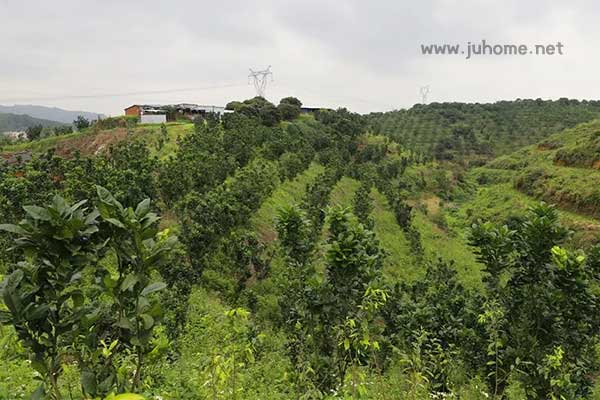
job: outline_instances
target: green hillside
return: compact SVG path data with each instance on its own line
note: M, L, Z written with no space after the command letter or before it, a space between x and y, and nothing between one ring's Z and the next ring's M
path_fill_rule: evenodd
M106 118L100 123L73 133L56 136L48 136L37 140L5 145L0 148L0 153L8 154L16 152L30 151L35 154L40 155L51 150L62 156L71 156L76 152L87 156L108 150L109 147L122 141L127 141L143 139L151 151L159 157L165 157L174 152L179 138L193 130L193 124L189 122L172 122L165 124L167 132L163 134L161 125L129 123L123 118Z
M385 113L373 113L368 116L371 131L389 136L406 148L424 156L442 160L448 160L476 162L513 151L523 146L535 143L542 140L551 134L587 121L600 117L600 102L562 99L556 101L526 100L502 101L488 104L445 103L418 104L409 109Z
M4 132L19 131L25 131L27 128L32 127L37 125L41 125L45 127L54 127L64 125L63 123L44 119L34 118L28 115L15 114L7 113L0 113L0 133Z
M32 151L30 163L0 164L0 225L0 238L0 361L0 399L26 398L36 391L38 398L69 399L119 399L115 394L138 393L147 399L462 399L591 398L599 392L600 340L600 250L594 246L600 232L596 210L600 121L575 124L595 118L599 103L560 100L556 102L520 101L485 104L434 104L390 113L361 116L344 109L300 114L300 101L286 97L278 106L257 98L231 104L233 113L164 125L140 125L130 118L108 119L78 133L5 147L4 152ZM541 204L540 200L557 204L557 209Z
M600 174L597 165L600 159L600 121L596 120L552 135L540 142L494 160L484 167L473 170L473 176L478 182L487 188L487 196L501 193L511 201L500 201L506 211L522 209L525 207L514 207L514 198L522 205L531 204L534 199L556 204L562 211L563 219L576 228L576 234L595 242L600 222L599 205L600 193L598 185Z

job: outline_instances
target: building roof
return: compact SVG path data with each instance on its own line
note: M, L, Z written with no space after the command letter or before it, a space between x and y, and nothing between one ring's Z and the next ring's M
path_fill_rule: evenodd
M134 107L138 107L142 109L147 109L158 108L162 107L161 105L157 104L151 105L135 104L125 108L126 110Z
M144 112L152 112L156 113L160 112L164 112L166 108L171 108L177 111L200 112L205 112L224 111L225 107L220 106L208 105L201 105L186 103L181 103L179 104L170 104L166 105L152 104L135 104L124 109L126 110L134 107L138 107Z
M321 107L315 107L305 106L301 106L301 110L304 112L313 112L322 110L331 111L333 110L331 108Z

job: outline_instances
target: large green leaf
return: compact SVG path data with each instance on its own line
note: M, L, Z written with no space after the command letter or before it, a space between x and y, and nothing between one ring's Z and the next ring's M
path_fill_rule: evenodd
M5 278L5 281L3 281L3 287L8 290L13 290L17 287L24 277L24 273L22 269L17 269Z
M138 278L135 274L131 273L132 274L127 275L123 281L120 287L122 291L126 291L129 290L134 287L134 285L138 282Z
M73 302L76 307L80 307L84 305L85 299L83 292L81 290L77 290L70 293L71 299L72 297Z
M27 214L36 220L50 221L51 220L51 216L47 209L37 206L23 206L23 208Z
M0 310L0 323L3 324L7 324L12 322L12 316L10 312L6 311Z
M55 195L52 200L52 206L60 215L65 216L69 214L70 212L70 208L64 198L58 195Z
M106 287L111 289L117 287L118 283L118 279L113 278L110 274L106 274L103 278L103 283Z
M165 283L161 282L156 282L146 286L142 291L140 295L145 296L151 293L162 290L163 289L167 286Z
M142 319L143 325L144 330L149 330L153 327L154 323L154 318L151 316L147 314L141 314L140 317Z
M133 331L134 328L132 323L127 318L123 317L119 319L115 325L120 328L128 330Z
M35 320L43 318L45 318L48 313L49 307L47 304L43 304L35 308L35 309L29 316L30 321L31 320Z
M112 205L116 204L116 200L112 194L105 188L101 186L97 185L96 188L99 199L103 202Z
M82 387L86 394L96 395L97 386L97 383L95 374L89 371L83 371L81 374L81 383Z
M149 214L143 219L142 228L143 229L145 230L146 229L161 219L160 217L153 213Z
M110 217L108 218L104 218L106 222L107 222L120 228L125 229L125 225L120 221L115 218Z
M96 209L95 209L89 213L86 217L85 220L85 224L88 225L95 223L97 218L100 216L100 212Z
M99 231L99 229L97 226L93 225L91 225L83 231L80 233L83 235L91 235Z
M135 215L139 218L140 218L146 215L150 210L150 199L147 198L140 202L137 206L135 210Z
M24 274L22 270L18 269L8 276L3 283L2 296L5 304L11 312L16 315L20 315L21 311L21 298L17 292L16 288L22 280L24 278Z
M84 199L77 203L72 206L71 207L70 209L73 214L76 210L77 210L83 205L87 203L88 200L86 200Z
M27 235L27 231L24 230L24 229L17 225L11 224L0 224L0 231L6 231L11 233L15 233L21 235Z

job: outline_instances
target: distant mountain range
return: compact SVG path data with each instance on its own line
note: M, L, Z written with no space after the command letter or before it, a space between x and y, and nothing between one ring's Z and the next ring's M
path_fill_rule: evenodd
M38 118L35 118L28 115L22 115L7 113L0 113L0 133L4 132L19 131L25 131L29 127L37 125L41 125L45 127L53 127L66 124L61 122Z
M27 115L34 118L70 124L80 115L84 116L87 120L95 120L99 117L103 118L105 116L99 113L80 111L72 111L60 109L60 108L35 105L20 105L6 106L0 105L0 113L5 113L23 115Z

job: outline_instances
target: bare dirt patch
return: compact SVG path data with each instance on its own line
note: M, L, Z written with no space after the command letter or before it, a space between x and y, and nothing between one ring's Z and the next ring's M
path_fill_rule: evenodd
M107 149L112 145L126 139L128 136L126 128L117 128L112 130L103 132L93 135L87 135L74 138L59 142L55 147L56 154L66 158L73 157L77 150L82 156L95 155Z
M433 195L429 197L427 197L422 199L421 202L427 209L428 214L430 215L434 215L439 213L440 209L440 198L437 196Z

